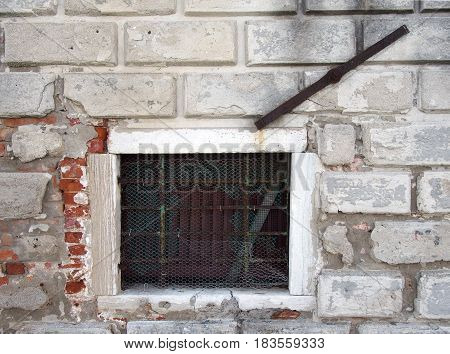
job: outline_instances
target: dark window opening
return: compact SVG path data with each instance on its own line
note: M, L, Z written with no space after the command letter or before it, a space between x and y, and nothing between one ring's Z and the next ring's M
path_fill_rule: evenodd
M253 288L288 287L288 254L290 155L282 153L254 153L250 154L196 154L174 155L122 155L121 160L121 260L120 264L123 289L145 284L161 287L175 286L184 287L249 287Z

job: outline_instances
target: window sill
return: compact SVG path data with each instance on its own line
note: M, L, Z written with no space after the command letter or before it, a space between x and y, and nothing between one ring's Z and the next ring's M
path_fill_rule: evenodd
M129 289L113 296L98 296L98 306L100 312L109 312L122 311L133 312L138 311L144 305L149 305L157 312L163 314L168 312L187 311L185 310L196 311L203 308L214 307L220 307L223 301L230 301L234 299L242 311L285 308L300 311L311 311L315 309L316 305L316 298L313 296L298 296L290 295L288 289L197 289L175 288L162 289L149 287L143 288Z

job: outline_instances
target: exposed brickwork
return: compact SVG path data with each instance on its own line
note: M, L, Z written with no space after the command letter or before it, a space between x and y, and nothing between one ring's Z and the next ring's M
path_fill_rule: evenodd
M67 294L75 294L79 293L85 289L86 287L83 281L71 281L66 283L65 290Z
M26 268L24 264L22 263L6 263L5 268L5 273L9 275L21 275L25 273L26 272Z
M83 236L84 235L80 232L66 232L65 235L65 242L70 243L79 243L81 240Z
M51 114L47 116L42 118L10 118L2 119L0 123L7 127L16 127L25 125L38 124L55 124L57 120L57 119L56 115Z

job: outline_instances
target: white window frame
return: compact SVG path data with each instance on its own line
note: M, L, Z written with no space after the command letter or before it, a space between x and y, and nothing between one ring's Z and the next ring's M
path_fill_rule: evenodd
M208 304L217 302L230 296L230 291L238 300L240 309L284 307L301 310L312 310L315 306L315 279L320 270L320 260L318 254L318 243L316 226L318 178L322 168L320 161L316 154L302 152L306 147L306 129L276 128L262 142L260 133L241 128L213 129L163 129L129 130L121 128L110 132L108 154L89 154L88 159L89 185L91 206L92 240L92 259L91 284L93 293L99 296L99 305L106 306L107 310L129 303L133 299L140 303L143 299L156 304L169 298L183 308L190 308L192 301L192 295L199 289L161 289L151 288L144 291L121 290L119 265L120 261L120 187L118 183L120 155L142 153L148 154L175 153L268 152L286 152L291 154L290 208L289 237L289 290L270 289L260 290L238 289L202 289L203 302Z

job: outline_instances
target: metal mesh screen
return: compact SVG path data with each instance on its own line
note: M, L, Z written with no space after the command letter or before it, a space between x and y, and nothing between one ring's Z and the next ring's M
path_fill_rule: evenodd
M286 287L288 283L288 219L290 162L289 154L197 154L193 155L124 155L121 159L122 219L121 264L122 284L125 289L140 283L163 287L172 285L190 287Z

